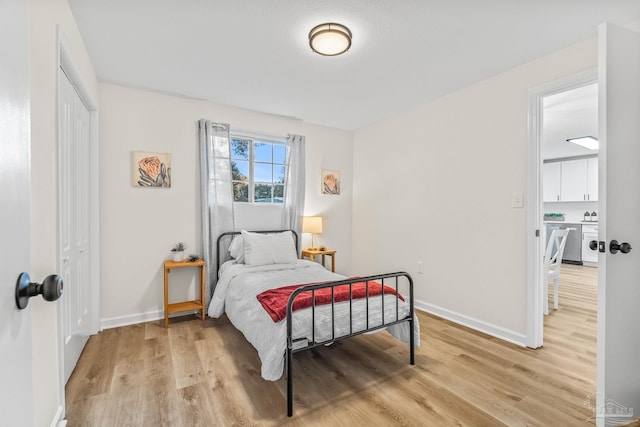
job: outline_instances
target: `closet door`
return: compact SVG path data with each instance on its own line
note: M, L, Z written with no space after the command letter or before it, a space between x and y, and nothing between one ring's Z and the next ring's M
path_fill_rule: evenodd
M60 214L59 218L60 234L60 254L62 262L62 275L64 283L63 304L64 370L64 380L67 381L73 370L88 338L90 329L90 300L89 225L89 124L90 116L87 108L65 74L61 71L59 98L59 191Z

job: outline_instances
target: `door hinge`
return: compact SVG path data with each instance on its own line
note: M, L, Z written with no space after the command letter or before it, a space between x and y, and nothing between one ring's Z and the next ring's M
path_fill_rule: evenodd
M539 237L540 235L540 230L538 229L536 229L535 234L536 237Z

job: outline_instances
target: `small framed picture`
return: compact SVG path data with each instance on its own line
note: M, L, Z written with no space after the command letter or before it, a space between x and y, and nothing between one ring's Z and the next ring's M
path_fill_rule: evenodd
M321 194L336 195L340 195L340 172L335 170L321 170Z
M171 188L171 154L167 153L161 153L138 151L133 151L132 156L132 168L133 186L138 187L146 187L167 188Z

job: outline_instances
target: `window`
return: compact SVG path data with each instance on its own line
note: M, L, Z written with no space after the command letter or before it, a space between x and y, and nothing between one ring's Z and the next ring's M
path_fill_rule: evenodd
M231 141L231 162L234 202L247 202L279 204L283 203L284 194L285 172L286 146L283 142L279 142L232 136Z

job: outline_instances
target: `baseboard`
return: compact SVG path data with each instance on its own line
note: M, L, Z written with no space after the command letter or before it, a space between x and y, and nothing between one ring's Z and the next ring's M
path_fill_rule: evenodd
M127 315L101 319L101 330L142 323L164 319L164 310L154 310L149 312ZM171 314L170 318L183 316L191 314L200 314L200 310L195 310L191 312L189 311Z
M64 415L64 409L61 405L57 409L51 424L51 427L65 427L67 423L67 420L63 419Z
M461 314L443 308L435 305L416 300L415 303L415 308L462 325L494 337L513 343L522 347L526 347L526 336L522 334ZM147 312L101 319L101 330L159 320L164 318L164 314L163 310L155 310ZM199 314L198 309L191 312L187 312L172 314L169 318L182 316L190 314Z
M517 345L522 347L526 347L526 336L522 334L464 315L452 311L435 305L416 300L415 303L415 308L475 330L500 339Z

